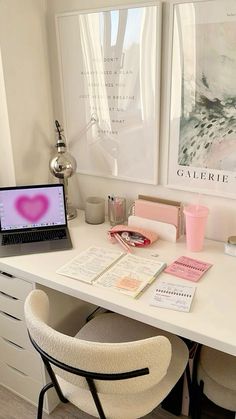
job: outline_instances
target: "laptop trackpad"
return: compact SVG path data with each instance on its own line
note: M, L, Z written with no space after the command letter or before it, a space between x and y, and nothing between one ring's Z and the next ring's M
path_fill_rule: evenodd
M48 242L44 241L46 242L41 242L25 243L20 245L20 249L22 250L22 254L24 251L24 254L42 252L42 253L51 249L50 241Z

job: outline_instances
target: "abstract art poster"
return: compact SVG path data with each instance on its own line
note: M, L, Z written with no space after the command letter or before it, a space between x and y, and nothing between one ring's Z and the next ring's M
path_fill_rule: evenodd
M173 1L170 6L169 13L171 28L169 51L169 79L169 127L168 138L169 142L167 183L169 187L234 198L236 197L236 4L235 0L179 3Z

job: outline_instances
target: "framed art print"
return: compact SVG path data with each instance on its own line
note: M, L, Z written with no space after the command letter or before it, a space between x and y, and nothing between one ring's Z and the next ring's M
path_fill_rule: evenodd
M168 59L169 82L168 97L168 154L167 185L174 188L195 191L229 197L236 197L236 2L232 0L223 1L217 0L209 1L186 2L172 1L169 5L169 21L170 25Z
M61 87L65 127L70 149L77 161L77 169L79 173L95 175L151 184L157 184L159 127L159 106L161 19L161 4L156 2L143 5L125 7L82 12L64 13L56 16L57 41L61 79Z

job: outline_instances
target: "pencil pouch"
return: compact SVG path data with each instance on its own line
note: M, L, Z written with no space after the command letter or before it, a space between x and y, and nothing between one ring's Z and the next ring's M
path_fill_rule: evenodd
M120 240L117 240L117 235L119 236L118 239L121 238L121 239L126 245L136 247L142 247L150 245L158 239L158 234L152 231L138 227L125 225L117 225L113 227L108 231L108 235L109 239L113 242L118 241Z

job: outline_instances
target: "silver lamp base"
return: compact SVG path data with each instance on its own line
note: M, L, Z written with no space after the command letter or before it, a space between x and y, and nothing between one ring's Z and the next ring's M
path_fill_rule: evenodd
M71 220L77 217L77 212L76 208L73 207L69 205L67 208L67 220Z

